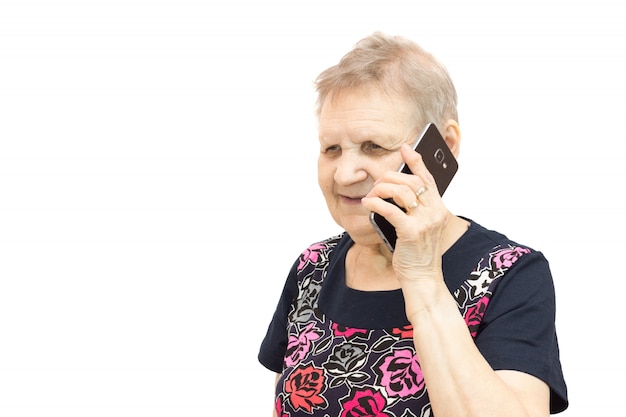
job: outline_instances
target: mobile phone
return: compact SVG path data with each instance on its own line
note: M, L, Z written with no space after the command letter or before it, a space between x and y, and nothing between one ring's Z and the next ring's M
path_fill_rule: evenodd
M429 123L422 131L413 148L416 152L420 153L426 167L433 176L438 189L439 194L442 196L456 173L458 169L458 163L437 128L433 123ZM395 229L383 216L373 212L370 215L370 220L374 228L380 236L389 250L393 253L397 237ZM403 173L412 174L408 166L404 163L399 167L398 171ZM386 200L397 205L392 199ZM404 211L406 210L398 205Z

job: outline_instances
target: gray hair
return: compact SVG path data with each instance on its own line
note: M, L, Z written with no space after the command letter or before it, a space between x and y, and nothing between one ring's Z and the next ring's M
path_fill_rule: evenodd
M320 74L314 82L318 94L316 114L319 119L323 104L330 93L357 88L368 85L374 85L390 95L397 94L408 98L416 104L415 121L417 127L422 127L429 122L434 122L442 132L444 122L450 119L458 121L457 106L457 93L447 70L434 56L412 41L399 36L390 36L380 32L376 32L357 43L351 51L344 55L338 64L327 69Z

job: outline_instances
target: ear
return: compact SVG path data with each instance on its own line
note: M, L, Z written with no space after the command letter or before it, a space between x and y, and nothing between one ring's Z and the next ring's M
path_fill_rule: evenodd
M456 158L458 157L460 150L461 135L460 128L457 122L453 119L449 119L444 126L443 136L446 143Z

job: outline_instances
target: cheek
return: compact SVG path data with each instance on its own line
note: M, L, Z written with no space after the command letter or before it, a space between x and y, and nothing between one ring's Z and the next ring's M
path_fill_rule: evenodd
M317 171L318 183L321 189L324 190L331 188L334 180L334 169L331 164L326 162L318 161L318 167Z
M397 171L400 167L404 161L399 153L388 156L390 157L379 160L377 164L373 167L371 176L376 180L380 178L384 173L391 171Z

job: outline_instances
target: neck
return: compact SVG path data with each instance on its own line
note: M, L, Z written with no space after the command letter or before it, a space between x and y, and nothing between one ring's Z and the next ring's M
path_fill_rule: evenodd
M382 242L380 244L372 245L360 245L356 243L349 249L346 259L346 283L349 287L367 291L400 289L399 283L396 279L392 264L393 259L393 255ZM465 232L469 226L469 222L450 213L441 236L441 242L442 254L446 252Z
M442 254L446 252L467 230L470 224L469 222L451 213L448 213L446 221L440 240L442 250ZM381 257L385 259L390 266L392 262L393 255L382 242L376 246L370 247L370 249L373 253L374 257Z

